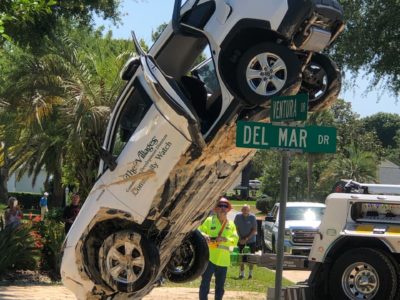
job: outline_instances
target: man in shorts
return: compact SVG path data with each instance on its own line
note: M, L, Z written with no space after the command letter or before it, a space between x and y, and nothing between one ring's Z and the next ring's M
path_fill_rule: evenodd
M255 215L250 213L250 206L246 204L242 206L241 213L236 214L234 221L239 238L238 244L239 252L242 253L245 247L248 246L250 250L250 253L255 253L256 249L257 222ZM244 264L241 262L240 269L239 279L244 279ZM253 265L251 263L249 266L249 272L248 279L252 278Z

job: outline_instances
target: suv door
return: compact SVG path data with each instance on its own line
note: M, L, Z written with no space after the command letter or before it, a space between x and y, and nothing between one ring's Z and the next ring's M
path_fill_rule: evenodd
M177 85L160 70L152 57L141 52L140 66L125 88L113 112L107 131L104 147L114 158L116 164L115 168L107 168L103 162L101 171L102 175L100 179L103 188L107 188L116 198L126 206L127 210L133 213L136 220L140 223L144 220L148 213L154 198L168 177L171 171L192 143L200 147L205 144L200 132L198 120L189 103ZM107 204L112 207L112 203Z

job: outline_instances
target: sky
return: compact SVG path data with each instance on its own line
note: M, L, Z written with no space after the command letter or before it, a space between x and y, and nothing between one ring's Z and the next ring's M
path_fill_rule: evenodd
M96 25L104 25L106 30L111 29L115 38L131 39L131 31L134 30L138 39L144 39L147 45L152 46L151 34L162 22L167 22L171 19L174 0L122 0L122 23L116 26L111 23L98 18L95 19ZM382 88L372 89L372 92L366 92L371 79L361 75L355 79L355 83L353 87L344 87L339 97L352 103L353 111L357 113L362 117L369 116L378 112L400 113L400 103L396 103L396 98ZM346 80L350 81L354 81L351 76L346 74Z

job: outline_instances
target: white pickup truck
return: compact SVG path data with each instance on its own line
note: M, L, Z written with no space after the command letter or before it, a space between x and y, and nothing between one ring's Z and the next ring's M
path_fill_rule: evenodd
M314 238L315 233L317 233L325 208L325 205L321 203L311 202L289 202L287 205L285 227L284 251L288 254L299 255L308 255L310 251ZM263 252L271 252L276 253L276 243L278 234L279 220L279 203L276 203L270 213L262 224L263 236Z

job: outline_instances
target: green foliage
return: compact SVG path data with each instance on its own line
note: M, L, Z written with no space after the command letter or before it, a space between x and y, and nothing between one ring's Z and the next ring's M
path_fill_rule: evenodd
M340 37L334 49L335 60L341 65L356 73L362 70L373 77L372 87L374 87L380 82L385 89L389 89L398 95L400 91L400 70L398 60L400 45L400 38L397 32L400 27L400 2L397 0L341 0L344 9L346 22L346 30Z
M62 253L61 250L63 242L65 238L64 227L64 223L58 221L50 220L45 220L44 222L40 222L37 224L38 230L42 238L43 247L42 252L42 261L41 265L42 269L50 271L54 280L60 280L60 269L62 257Z
M376 133L380 141L385 148L390 146L391 147L396 147L396 140L395 140L397 132L400 130L400 115L392 113L386 113L380 112L368 117L363 118L362 121L366 131L372 131Z
M337 154L317 154L311 153L304 155L292 154L290 158L289 183L289 200L323 200L330 191L334 183L341 178L359 180L366 182L375 182L377 178L377 165L384 156L385 150L382 146L375 132L366 129L362 120L351 109L351 104L339 99L330 110L311 114L306 124L334 126L337 128ZM258 151L253 161L257 172L262 173L261 181L263 181L262 192L268 194L275 200L279 199L280 191L281 156L279 152L273 151ZM392 156L396 157L396 152L392 151Z
M55 208L50 208L47 214L46 215L46 220L48 220L54 222L62 222L63 220L63 208L57 207Z
M0 116L11 120L4 120L4 131L0 131L0 139L9 141L8 155L10 172L15 171L20 175L26 173L32 176L34 181L42 168L53 176L54 195L55 199L54 204L60 206L64 191L62 184L78 184L83 195L87 194L95 179L100 147L105 134L106 126L111 109L123 84L118 75L128 56L132 55L132 45L129 41L113 40L110 32L104 36L99 32L92 32L89 28L77 30L65 27L65 33L54 40L46 40L47 53L43 55L33 55L16 51L17 59L13 60L13 51L5 57L10 61L15 61L5 73L7 83L0 88L0 98L6 103ZM9 134L9 138L2 135Z
M257 199L256 204L256 208L261 212L266 214L273 206L275 202L271 197L268 197L264 195L264 197Z
M53 38L57 36L57 30L59 23L68 22L77 27L90 25L93 17L93 13L100 15L105 19L109 19L117 21L119 17L118 9L120 2L119 0L110 1L108 0L71 0L67 1L57 0L15 0L11 1L0 1L0 34L2 34L3 40L13 41L25 47L29 46L34 49L41 48L42 44L43 38L47 36Z
M40 259L40 250L41 246L39 237L34 235L32 228L30 224L25 224L13 229L9 226L0 230L0 274L4 274L6 271L14 269L22 270L26 269L31 270L37 270Z
M255 158L253 159L254 167L257 171L262 173L261 179L262 185L261 189L262 193L270 195L274 200L278 199L280 192L280 178L281 160L279 152L275 151L267 150L262 150L257 152Z
M376 182L377 178L377 158L374 153L360 150L353 143L345 148L343 152L339 156L339 158L330 162L327 167L322 173L318 184L320 188L323 187L322 190L326 191L324 196L326 196L335 183L341 179L351 179L360 182L365 182L369 183Z
M165 23L165 22L161 24L156 28L155 32L153 29L151 34L151 38L153 42L153 43L158 39L161 34L168 25L168 23Z

